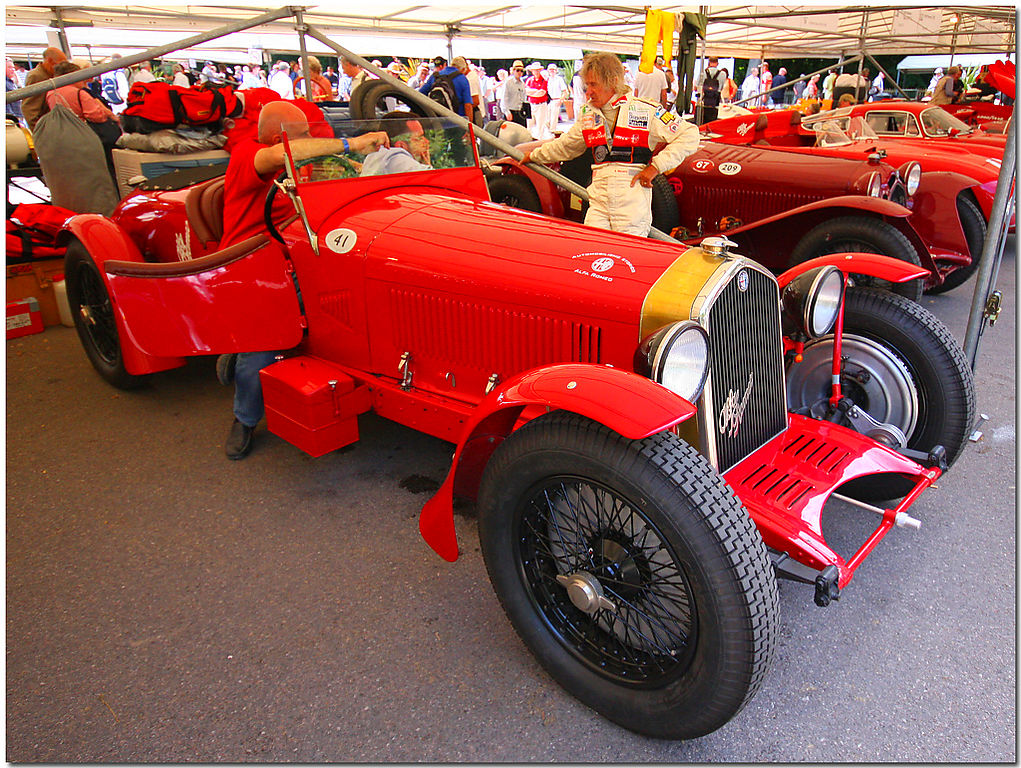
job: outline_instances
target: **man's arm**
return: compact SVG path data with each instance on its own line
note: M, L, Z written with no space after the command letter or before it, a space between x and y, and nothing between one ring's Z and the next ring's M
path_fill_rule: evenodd
M548 142L532 150L525 152L522 163L533 162L544 164L557 161L563 161L575 158L582 154L586 147L582 130L582 123L580 119L572 125L568 131L558 138Z
M319 156L346 152L343 139L311 138L304 138L288 142L292 158L297 161ZM261 176L284 170L285 156L283 143L262 148L254 156L254 169ZM382 146L389 146L389 138L385 132L378 131L347 139L350 151L365 154L373 152Z

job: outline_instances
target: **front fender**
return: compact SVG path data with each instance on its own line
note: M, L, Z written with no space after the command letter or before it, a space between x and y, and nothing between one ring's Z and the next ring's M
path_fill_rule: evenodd
M124 368L132 375L142 375L167 370L184 365L184 358L175 356L161 356L148 353L133 341L122 310L104 267L106 261L144 262L143 258L137 246L123 229L107 218L97 214L81 214L66 221L63 229L58 235L58 242L66 246L74 238L82 243L95 263L105 284L107 293L113 305Z
M852 273L864 274L897 283L927 276L930 271L924 267L916 266L907 262L878 254L854 252L850 253L834 253L814 258L792 267L776 277L781 292L791 280L808 271L819 267L832 265L837 267L846 275Z
M453 497L455 492L472 498L476 496L483 471L493 452L513 430L524 409L529 406L545 407L547 411L564 410L580 414L596 421L630 439L642 439L674 426L694 415L697 409L687 400L645 377L635 373L603 366L579 364L561 364L528 371L510 380L483 399L466 426L444 483L421 511L419 525L423 538L440 556L451 562L457 559L458 551L453 519Z

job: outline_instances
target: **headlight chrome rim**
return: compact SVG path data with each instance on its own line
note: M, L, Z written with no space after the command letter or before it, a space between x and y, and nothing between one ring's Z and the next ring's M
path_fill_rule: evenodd
M810 287L805 312L805 326L812 338L817 338L826 334L833 328L841 307L844 287L844 280L843 275L838 268L832 266L822 269ZM829 311L829 317L823 316L826 321L819 324L817 315L820 310Z
M818 338L826 334L833 328L842 305L845 286L844 275L838 267L830 265L805 272L792 280L784 289L782 300L785 311L795 322L802 333L809 338Z
M882 196L883 185L882 174L875 170L869 177L866 187L867 194L871 197L878 198Z
M689 319L672 323L651 334L641 345L642 373L690 402L695 402L701 395L708 377L709 365L709 338L707 332L698 322ZM676 353L684 354L684 361L679 367L683 374L679 383L671 374L671 364L677 365ZM694 367L700 365L700 371ZM691 374L697 370L697 376Z
M913 196L917 191L920 184L921 176L921 166L919 162L915 161L910 161L902 166L899 170L900 175L903 180L907 192L909 196Z

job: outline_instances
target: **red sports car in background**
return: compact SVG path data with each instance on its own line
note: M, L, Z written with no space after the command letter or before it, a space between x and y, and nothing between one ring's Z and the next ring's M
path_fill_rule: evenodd
M907 142L917 142L924 149L929 147L928 141L935 141L959 151L971 151L985 156L1001 158L1007 137L1001 133L992 133L968 124L942 107L921 102L886 100L855 105L820 113L803 119L802 127L811 131L814 124L826 121L833 121L847 133L851 132L852 118L861 118L877 137L894 138Z
M316 457L359 440L359 414L371 411L456 444L446 483L421 511L420 528L428 544L449 561L459 556L452 505L454 493L477 500L481 549L493 586L515 629L554 679L585 703L624 727L662 738L693 738L722 726L764 684L779 632L776 574L811 584L820 606L835 598L893 525L917 526L907 511L965 447L975 411L973 383L965 357L946 329L920 305L886 292L844 286L847 271L897 281L918 277L919 268L869 254L836 254L805 263L778 278L716 237L694 248L618 234L493 204L479 166L449 167L464 143L440 153L445 139L463 142L456 128L431 127L432 168L387 176L362 176L358 156L314 158L271 189L266 201L267 233L221 251L215 244L222 224L223 178L190 185L152 182L125 199L111 217L76 215L66 224L68 295L81 341L96 371L118 387L139 386L149 374L182 366L188 356L257 350L291 350L261 373L269 430ZM828 545L821 524L823 507L837 489L859 500L901 498L886 508L867 505L876 529L846 560ZM294 203L291 214L274 220L274 197L284 193ZM383 549L370 530L349 533Z
M957 200L974 182L957 174L926 174L918 163L907 161L897 168L877 157L835 158L819 156L791 157L756 145L731 146L707 141L668 175L655 177L653 201L654 226L694 245L704 236L725 233L743 252L778 273L814 256L845 250L879 253L921 265L930 271L922 284L891 286L901 294L917 299L923 288L936 293L963 283L977 264L986 228L982 216L975 205ZM582 201L511 158L494 160L488 182L493 199L516 207L579 221L585 216ZM592 161L584 156L559 166L561 173L582 186L588 186Z

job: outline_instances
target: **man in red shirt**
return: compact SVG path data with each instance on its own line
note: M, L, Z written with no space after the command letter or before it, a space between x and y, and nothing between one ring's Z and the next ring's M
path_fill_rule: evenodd
M282 136L286 132L292 158L296 161L317 156L351 151L367 154L390 144L386 132L378 131L347 139L311 138L305 113L288 101L274 101L265 105L260 112L257 138L242 140L233 148L225 177L224 196L224 232L219 245L223 249L266 231L264 216L265 199L275 176L286 167ZM234 420L224 449L229 459L242 459L251 451L253 431L264 414L262 392L259 371L275 361L277 351L256 351L237 355L233 374L235 385ZM281 196L283 203L289 206L291 202Z

